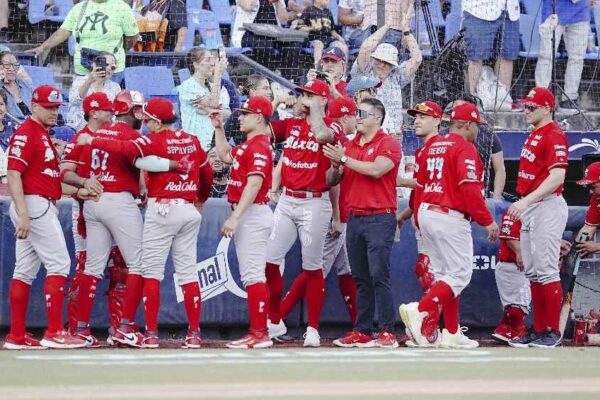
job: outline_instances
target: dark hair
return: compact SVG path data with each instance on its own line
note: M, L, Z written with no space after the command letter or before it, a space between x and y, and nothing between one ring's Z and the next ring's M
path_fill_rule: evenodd
M85 113L84 116L84 120L87 122L89 122L90 115L89 113Z
M194 63L200 61L207 55L211 53L211 50L209 49L198 47L194 47L189 50L186 56L186 64L192 76L195 72Z
M361 104L366 104L376 109L381 115L382 116L381 123L382 124L385 119L386 115L385 107L381 101L375 98L366 98L361 101Z
M179 120L178 119L177 117L175 117L165 120L161 120L161 124L168 125L170 125L175 123Z
M250 88L251 89L255 89L261 81L266 80L268 83L268 79L264 76L257 74L253 74L248 76L244 84L244 93L245 95L249 95Z
M110 57L114 59L116 62L116 57L114 53L109 52L105 51L101 51L96 54L93 61L96 63L98 59L103 58Z

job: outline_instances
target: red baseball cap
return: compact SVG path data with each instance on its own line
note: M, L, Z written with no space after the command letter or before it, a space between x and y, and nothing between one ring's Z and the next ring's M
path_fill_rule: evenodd
M112 111L113 107L113 103L107 96L104 92L96 92L91 94L84 98L83 103L83 110L85 114L87 114L92 111L97 111L101 110L106 111Z
M56 88L52 86L48 85L44 85L36 87L32 94L32 102L48 108L55 107L59 107L63 103L63 99L60 91Z
M485 120L482 119L479 110L476 105L468 102L456 106L452 109L451 116L451 121L462 121L473 122L479 124L486 124Z
M270 119L273 114L273 107L271 101L264 97L260 96L251 96L246 102L242 104L239 110L245 113L249 113L262 114L266 119Z
M441 106L437 103L432 101L426 100L426 101L416 104L413 109L408 110L407 113L414 118L417 114L421 114L431 116L435 118L442 118L442 111Z
M319 96L327 98L331 97L330 96L330 89L328 84L320 80L313 80L308 82L302 87L295 88L297 91L310 93Z
M344 116L356 114L357 107L355 103L351 98L347 97L341 97L333 100L329 102L328 107L328 114L327 112L329 118L340 118Z
M164 98L157 97L153 98L143 105L143 110L144 120L152 119L159 122L174 120L177 116L172 102Z
M529 91L528 95L524 98L519 100L522 104L526 104L533 105L541 107L548 107L553 109L555 105L555 99L553 93L548 89L544 87L535 87Z
M585 171L584 178L576 182L578 184L583 186L588 185L594 184L600 181L600 162L594 162L587 167Z

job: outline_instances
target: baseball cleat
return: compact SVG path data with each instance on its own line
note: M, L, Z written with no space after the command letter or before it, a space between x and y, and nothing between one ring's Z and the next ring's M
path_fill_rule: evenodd
M379 334L376 340L375 339L375 344L377 347L386 348L395 348L399 347L399 345L396 338L396 335L384 329Z
M45 347L57 349L70 349L86 347L87 341L84 339L77 336L71 334L65 330L64 330L51 334L48 332L45 333L43 338L40 342L41 345Z
M441 332L436 341L432 343L428 341L425 344L421 345L416 344L414 341L410 340L406 341L405 346L411 348L438 348L440 347L441 339Z
M455 349L471 349L479 347L479 343L478 342L467 337L464 333L467 329L464 327L460 327L455 334L451 334L447 329L443 329L440 342L440 347L444 348Z
M359 331L353 330L344 336L333 341L334 345L339 347L350 348L354 347L361 348L371 348L376 346L376 345L371 335L365 334Z
M424 318L428 315L426 312L420 312L418 309L418 305L417 301L412 303L400 305L399 310L401 318L406 328L406 332L410 337L412 341L419 345L425 344L428 340L420 333Z
M181 346L181 348L188 349L197 349L201 348L201 338L200 331L198 330L196 331L188 331L184 340Z
M512 334L512 330L510 326L506 324L501 324L496 327L496 328L492 334L491 333L492 338L499 342L507 344L510 341L514 338Z
M273 346L273 342L268 336L267 332L254 331L250 330L246 335L244 335L241 339L230 342L226 344L226 348L237 349L255 349L268 348Z
M284 336L287 332L287 328L284 323L281 319L280 322L276 324L271 323L271 321L267 320L268 335L270 339L276 338L282 336Z
M533 328L530 328L525 335L514 339L508 342L509 346L516 348L528 348L530 343L540 338L541 334L537 333Z
M26 333L23 337L19 338L12 335L8 334L2 347L6 350L44 350L48 348L41 345L39 341L33 337L30 333Z
M159 348L160 344L160 340L158 335L156 334L150 334L146 332L143 337L142 344L142 348L147 348L152 349Z
M89 348L99 348L100 344L97 338L91 334L90 330L86 328L86 330L78 332L74 335L86 341L86 343L84 347Z
M309 326L306 331L304 335L303 334L304 340L303 347L320 347L320 336L318 332L315 328Z
M545 332L537 339L529 343L529 347L544 348L552 348L556 347L560 345L562 341L562 337L559 332L554 330L550 330Z
M131 325L117 329L111 336L113 344L118 344L118 343L132 347L138 348L142 347L143 338L144 338L142 334L134 329Z

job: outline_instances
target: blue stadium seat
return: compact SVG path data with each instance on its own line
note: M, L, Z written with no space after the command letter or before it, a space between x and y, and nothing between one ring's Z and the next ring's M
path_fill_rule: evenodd
M446 16L445 35L444 43L446 43L456 35L459 31L461 27L462 21L462 13L453 14L455 13L451 13Z
M68 13L73 6L73 0L54 0L54 4L58 9L58 15L45 15L45 0L29 0L28 5L28 19L31 24L35 24L40 22L44 20L48 20L54 22L62 22L65 18Z
M451 4L451 9L450 13L453 14L463 15L462 14L462 4L461 0L450 0Z
M208 0L209 5L211 11L215 13L217 20L220 25L232 25L233 21L232 9L228 0ZM188 2L188 5L193 4L193 2Z
M172 94L175 85L172 70L163 66L138 66L134 67L129 67L124 70L125 88L131 90L137 90L143 93L146 98L154 96L168 96Z
M541 15L541 6L542 0L522 0L523 5L523 9L520 11L524 14L527 14L535 17L537 15Z
M519 25L521 40L523 51L520 52L520 56L527 58L538 58L540 46L539 23L539 15L536 19L534 15L521 14L519 21Z
M187 12L188 27L184 43L184 52L192 48L194 43L194 38L197 31L201 35L203 47L214 49L224 46L218 22L214 13L210 11L199 9L188 9Z
M178 75L180 83L181 82L183 82L191 77L191 74L189 69L187 68L182 68L178 70Z
M54 70L50 67L46 67L26 65L21 65L24 69L30 76L32 79L33 88L42 85L55 85Z

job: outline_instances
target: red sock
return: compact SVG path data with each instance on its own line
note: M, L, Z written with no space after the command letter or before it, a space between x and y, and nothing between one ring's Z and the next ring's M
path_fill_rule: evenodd
M560 314L563 298L562 286L560 281L548 283L542 286L544 292L545 306L545 329L552 329L560 333L559 326Z
M158 328L158 316L160 305L160 281L153 278L144 278L143 297L146 320L146 331L156 331Z
M510 324L511 328L517 328L523 325L526 314L520 307L516 306L508 306L505 313L508 317Z
M129 273L127 277L124 299L122 318L128 322L133 322L135 318L140 301L142 297L143 288L144 284L144 280L142 276L138 274L133 274Z
M351 275L338 275L338 285L347 309L351 320L353 324L355 324L357 316L356 287L355 283Z
M200 287L198 282L193 282L183 285L182 287L184 299L184 303L188 320L188 330L193 331L199 330L200 319L201 315L201 296Z
M280 307L280 315L282 319L286 319L288 317L289 313L305 296L306 292L306 288L308 276L303 271L296 278L292 284L289 291L286 294L281 302Z
M31 286L20 280L12 278L9 290L10 314L10 334L16 338L20 338L24 336L26 332L26 317Z
M77 316L78 322L84 322L89 325L90 317L96 294L98 278L85 274L80 274L78 281L78 292L76 302L77 300Z
M450 334L454 334L458 331L459 325L459 305L460 297L452 297L443 305L442 309L444 320L445 329L446 328Z
M530 285L531 289L532 302L533 320L533 328L537 333L541 333L545 330L546 324L545 318L546 314L545 305L544 290L541 284L542 283L531 281Z
M266 277L266 282L268 286L270 302L269 303L269 317L272 323L276 324L280 322L281 318L280 308L280 304L283 291L283 280L278 265L267 263L265 271Z
M323 272L320 268L319 270L309 271L303 271L307 275L306 294L306 300L308 312L308 326L312 327L318 330L319 326L321 313L324 301L325 281L323 276Z
M266 332L267 328L267 307L269 300L269 292L266 283L256 283L246 287L248 297L247 300L250 323L250 330L255 331Z
M65 286L67 278L59 275L51 275L46 277L44 284L44 291L46 302L48 321L48 326L47 331L52 334L63 330L63 321L62 317L63 305L65 294Z
M449 285L442 281L437 281L431 288L423 297L419 303L418 310L421 312L432 312L434 308L440 305L444 306L448 301L454 297L453 292Z

